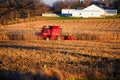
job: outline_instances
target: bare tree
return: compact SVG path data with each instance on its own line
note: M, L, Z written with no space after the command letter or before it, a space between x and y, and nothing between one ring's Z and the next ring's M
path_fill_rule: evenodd
M65 3L62 1L55 1L57 2L53 3L53 10L55 11L59 11L63 8L65 7Z
M114 3L114 8L117 9L119 14L120 14L120 0L116 0Z
M80 2L80 0L66 0L62 1L56 1L53 5L54 11L61 11L61 9L65 8L69 9L67 8L77 8L83 6L83 3Z
M1 24L5 24L7 20L15 19L18 18L22 18L26 17L35 16L35 15L44 11L46 10L44 9L47 9L46 5L40 0L0 0L0 22ZM45 10L42 10L43 9Z

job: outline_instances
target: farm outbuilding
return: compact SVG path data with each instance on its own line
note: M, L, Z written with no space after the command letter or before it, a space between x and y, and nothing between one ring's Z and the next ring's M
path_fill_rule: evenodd
M42 13L42 16L45 17L58 17L60 16L55 13L50 12L48 13Z
M113 10L105 9L99 7L93 4L87 7L88 8L80 9L62 9L62 11L61 11L63 15L70 14L71 14L72 17L86 17L84 18L93 17L99 17L106 16L117 15L117 10Z

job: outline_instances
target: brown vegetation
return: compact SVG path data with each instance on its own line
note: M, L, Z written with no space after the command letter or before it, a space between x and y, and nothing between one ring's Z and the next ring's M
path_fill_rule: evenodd
M31 80L36 80L31 78L35 78L36 75L36 79L39 80L38 78L42 79L61 80L66 79L66 80L78 78L81 79L119 79L120 77L119 72L120 74L119 67L120 68L119 64L120 66L120 51L119 42L117 43L107 43L88 41L40 41L30 41L26 40L28 41L0 41L0 68L1 71L0 76L1 74L0 78L3 77L3 78L11 76L10 79L15 77L15 79L23 78L22 80L26 80L26 77L30 78ZM19 77L17 78L15 76L15 72L17 73ZM5 72L5 73L2 72L6 71ZM13 76L12 74L13 72Z
M108 20L108 19L103 20L101 19L86 19L81 20L44 20L36 21L21 23L14 24L1 26L0 31L0 80L76 80L80 79L87 80L106 79L110 79L115 80L120 78L120 25L120 20L112 19ZM48 41L40 40L38 34L40 30L40 27L44 25L58 25L62 27L63 31L62 30L63 35L70 35L80 40L68 41Z

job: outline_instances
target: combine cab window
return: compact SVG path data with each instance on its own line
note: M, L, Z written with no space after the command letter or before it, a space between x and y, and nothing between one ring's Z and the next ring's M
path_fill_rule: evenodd
M43 26L42 31L42 33L45 33L46 31L46 26Z

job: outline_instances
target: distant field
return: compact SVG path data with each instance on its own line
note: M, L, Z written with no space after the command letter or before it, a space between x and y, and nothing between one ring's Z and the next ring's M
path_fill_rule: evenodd
M35 20L28 22L5 25L1 25L0 28L0 80L82 80L94 80L98 79L103 80L119 80L120 78L120 19L84 19L62 20L48 20L42 19L37 21ZM73 37L77 40L69 41L47 41L41 40L39 36L40 30L40 28L45 25L48 26L55 25L59 25L62 29L62 35L68 35Z
M56 25L61 27L62 29L62 34L65 35L70 35L74 37L78 40L91 40L108 41L119 41L120 39L120 19L76 19L78 20L74 19L76 20L43 20L35 21L20 23L13 24L1 26L0 33L1 34L0 39L9 39L9 35L8 34L12 32L13 34L18 32L17 36L18 34L22 35L27 36L25 39L27 39L27 37L29 38L28 39L32 38L37 39L36 37L39 37L35 35L35 34L40 32L40 28L45 25L47 26Z

